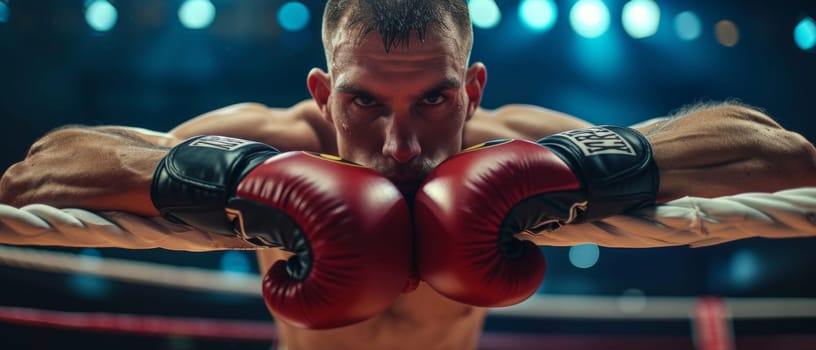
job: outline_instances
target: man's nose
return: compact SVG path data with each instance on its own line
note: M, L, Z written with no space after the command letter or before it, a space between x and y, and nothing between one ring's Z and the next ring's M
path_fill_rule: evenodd
M399 163L407 163L417 156L421 153L421 149L416 132L409 115L401 115L394 113L389 118L386 134L385 142L383 146L383 154L394 159Z

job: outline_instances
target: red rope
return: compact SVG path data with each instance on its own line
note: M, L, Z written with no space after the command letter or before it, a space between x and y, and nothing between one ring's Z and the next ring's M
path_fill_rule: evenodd
M88 313L41 310L29 308L0 306L0 321L19 324L97 331L135 334L157 336L172 335L219 339L262 341L277 341L278 334L273 322L265 321L253 321L221 320L194 318L179 318L160 316L151 316L103 313Z
M68 312L16 307L0 306L0 322L45 327L153 336L185 336L214 339L277 342L279 338L274 323L269 321L254 321L226 320L102 313ZM682 337L602 336L556 335L505 333L485 333L480 340L480 349L522 350L547 348L593 350L606 350L659 349L663 350L690 349L692 345L691 339ZM695 309L694 327L698 350L732 350L736 348L724 303L719 299L703 299ZM811 335L781 334L783 335L743 337L739 345L739 350L796 349L816 349L816 336Z
M698 350L734 350L735 344L731 330L730 319L724 302L721 298L713 297L702 297L698 302L695 307L693 320L694 324L694 332Z

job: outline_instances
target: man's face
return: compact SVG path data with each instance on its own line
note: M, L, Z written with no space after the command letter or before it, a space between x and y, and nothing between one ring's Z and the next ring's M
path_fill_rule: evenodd
M420 182L430 170L447 158L461 150L464 124L473 115L480 99L485 75L483 66L479 64L470 69L465 68L467 52L462 52L454 35L428 32L425 42L421 44L414 36L409 45L397 45L387 54L384 49L382 39L378 33L370 33L361 44L357 42L356 31L346 30L335 35L329 76L316 70L309 74L310 89L326 118L335 126L339 155L344 158L371 167L392 180L405 193L413 193Z

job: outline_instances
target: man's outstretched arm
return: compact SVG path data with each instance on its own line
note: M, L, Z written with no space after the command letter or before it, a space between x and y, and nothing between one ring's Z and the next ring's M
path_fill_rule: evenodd
M123 126L104 126L98 127L70 126L57 129L45 135L32 145L25 159L11 166L0 180L0 202L17 207L37 203L58 207L82 208L97 211L119 211L146 216L157 216L158 212L151 202L150 189L155 169L170 148L186 138L200 134L212 134L246 138L268 143L276 141L281 149L301 149L318 150L319 144L310 124L304 120L301 109L303 104L287 109L274 110L257 104L241 104L208 113L185 123L167 134Z
M673 115L635 128L645 135L651 144L660 175L659 201L666 201L685 196L714 197L747 192L770 192L790 188L816 185L816 150L812 144L798 133L784 129L768 115L754 108L737 103L709 103L688 107ZM465 129L466 147L497 138L513 138L534 141L551 134L591 126L585 122L565 114L532 106L512 105L490 111L480 110Z
M660 174L659 201L667 201L684 196L707 197L716 197L747 192L771 192L789 188L816 186L816 148L801 135L785 129L764 113L752 107L731 103L713 105L702 105L691 108L681 114L638 128L650 141Z
M66 126L48 133L32 145L25 159L11 166L0 180L0 202L18 207L35 203L41 203L56 207L71 207L95 210L114 210L149 216L159 215L150 200L150 185L154 170L161 159L166 155L168 148L179 141L173 135L128 127L114 126L96 127Z

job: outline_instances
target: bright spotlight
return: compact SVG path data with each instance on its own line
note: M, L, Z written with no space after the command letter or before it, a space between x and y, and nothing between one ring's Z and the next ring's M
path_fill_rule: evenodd
M595 38L601 36L608 30L610 22L609 10L605 4L599 0L579 0L572 8L570 12L570 22L574 30L580 35L587 38Z
M543 32L551 29L556 23L558 15L558 10L556 4L551 0L524 0L519 7L519 16L523 25L531 30Z
M181 23L188 29L201 29L209 27L214 20L216 13L215 6L208 0L186 0L179 9L178 16Z
M474 26L484 29L489 29L497 26L501 19L501 14L498 6L494 0L469 0L469 10L472 22Z
M808 17L801 20L796 26L794 30L794 39L798 47L804 50L809 50L813 49L816 45L816 21L812 18Z
M4 2L0 1L0 23L7 23L10 17L10 11L7 4Z
M116 8L106 0L95 0L87 3L85 11L85 18L88 25L97 32L105 32L111 30L115 25L117 23L118 15Z
M658 30L660 19L660 9L656 2L652 0L632 0L624 5L622 13L622 23L625 30L630 36L636 39L642 39L654 35Z
M288 2L281 6L278 12L278 21L283 28L288 31L299 31L306 27L310 19L310 13L308 8L303 4L294 0L293 2Z
M600 252L598 246L594 244L582 244L580 245L572 246L569 251L569 260L576 267L584 269L594 266L598 261Z
M702 26L701 21L695 13L691 11L684 11L677 15L674 20L674 29L679 38L686 41L694 40L700 36L702 31Z

